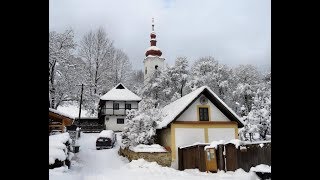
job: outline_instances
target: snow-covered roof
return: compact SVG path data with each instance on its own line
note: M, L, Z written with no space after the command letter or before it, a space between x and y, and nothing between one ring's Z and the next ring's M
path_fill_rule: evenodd
M74 117L62 112L52 108L49 108L49 112L50 111L56 114L69 118L74 120L76 118Z
M149 57L155 57L160 59L164 59L164 60L166 59L162 56L149 55L145 57L144 60L148 58Z
M206 86L203 86L182 97L164 107L162 110L165 116L164 116L162 121L158 123L157 129L161 129L165 127L173 121L178 118L179 115L198 97L206 90L208 91L211 96L211 100L215 101L211 101L216 105L219 110L223 112L230 120L238 122L238 127L243 127L243 123L239 116L225 104L210 88ZM217 106L218 104L221 106Z
M107 93L100 97L100 100L106 100L123 101L141 101L141 98L134 93L127 89L123 84L119 83L113 88L107 92Z
M111 130L104 130L100 132L98 136L101 137L108 138L112 139L114 135L114 132Z
M156 46L150 46L147 50L147 51L150 50L160 51L160 49Z

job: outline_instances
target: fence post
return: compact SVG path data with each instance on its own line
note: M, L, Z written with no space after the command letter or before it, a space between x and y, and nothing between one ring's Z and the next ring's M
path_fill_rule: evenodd
M183 150L182 149L178 147L178 169L180 170L184 170L183 163Z
M225 172L225 161L223 153L224 149L224 144L219 144L217 148L217 156L218 170L224 170Z

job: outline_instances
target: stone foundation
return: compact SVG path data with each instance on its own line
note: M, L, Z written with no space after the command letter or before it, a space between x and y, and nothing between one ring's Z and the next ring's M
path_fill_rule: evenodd
M129 161L136 160L141 158L147 160L145 161L153 162L157 162L159 165L164 166L170 167L171 165L171 152L136 152L129 150L131 149L126 148L122 149L120 146L118 154L120 155L128 158Z

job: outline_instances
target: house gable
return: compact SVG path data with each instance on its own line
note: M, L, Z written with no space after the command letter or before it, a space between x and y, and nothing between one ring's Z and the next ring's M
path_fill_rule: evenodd
M199 108L202 107L207 107L209 111L209 121L219 121L227 122L231 120L223 114L212 102L210 99L201 93L201 95L187 108L186 109L176 120L177 121L199 121ZM208 99L207 103L205 104L201 104L200 100L203 96L204 97Z
M176 120L194 103L202 94L206 96L228 119L237 123L239 128L244 126L244 125L240 118L211 90L206 86L203 86L190 93L171 103L163 108L162 110L165 115L162 121L158 124L157 128L160 129L170 126L170 123Z
M142 100L141 97L140 97L125 87L123 84L119 83L105 94L104 95L100 97L100 101L110 100L115 101L138 101L140 102Z

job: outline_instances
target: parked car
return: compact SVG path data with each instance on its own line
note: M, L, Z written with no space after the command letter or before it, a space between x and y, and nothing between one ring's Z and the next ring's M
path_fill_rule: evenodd
M98 150L100 149L113 148L116 141L116 137L114 131L110 130L104 130L102 131L101 131L96 141L96 149Z

